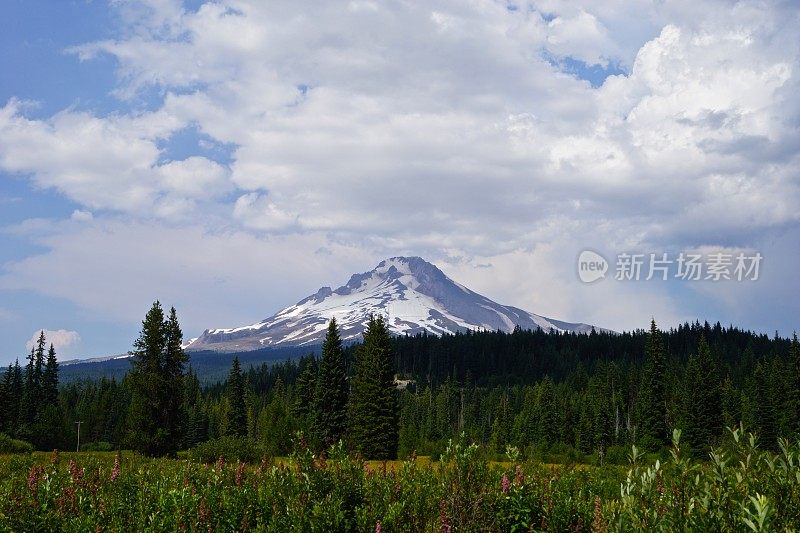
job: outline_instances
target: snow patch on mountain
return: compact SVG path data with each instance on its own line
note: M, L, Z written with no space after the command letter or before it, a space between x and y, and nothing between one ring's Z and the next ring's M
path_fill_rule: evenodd
M298 346L319 344L323 339L329 320L336 317L343 340L355 340L360 337L371 314L382 315L392 333L400 335L426 332L438 335L469 330L494 330L511 331L516 327L560 331L589 332L593 327L587 324L562 322L512 307L498 304L452 280L435 266L418 257L395 257L383 261L373 270L360 274L354 274L346 284L334 290L329 287L322 287L314 294L262 321L239 327L210 329L184 346L189 350L243 351L276 346Z

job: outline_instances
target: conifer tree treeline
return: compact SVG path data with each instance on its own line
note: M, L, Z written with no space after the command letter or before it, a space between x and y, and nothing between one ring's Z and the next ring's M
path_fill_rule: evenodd
M702 458L705 448L724 439L723 426L740 422L759 434L761 445L776 448L778 436L798 436L800 421L800 345L797 340L754 334L734 328L696 323L660 332L657 327L617 335L600 332L585 335L531 331L469 333L439 337L425 335L387 339L368 336L358 345L343 345L334 324L330 324L322 358L306 357L281 363L239 369L243 391L239 395L234 371L224 383L205 384L188 368L175 395L178 416L162 418L150 431L172 419L172 451L229 434L234 426L276 456L289 453L294 433L300 429L319 450L340 438L366 456L418 453L435 455L444 450L448 440L463 432L467 438L484 444L488 451L502 456L507 445L518 446L525 456L583 460L587 456L623 461L632 443L652 449L674 428L683 428L684 441ZM58 394L60 449L75 446L74 420L83 420L81 442L107 442L110 447L128 447L140 383L135 371L120 381L106 380L61 385ZM0 431L29 438L39 422L25 420L27 368L16 363L0 374ZM385 414L396 415L397 433L370 430L387 423L378 419ZM393 367L405 379L413 380L404 391L394 390ZM162 316L149 321L165 335L169 318ZM30 358L32 383L36 383L37 343ZM366 444L366 436L387 437L385 445ZM363 390L389 391L394 395L364 397ZM44 391L48 364L45 356L39 383ZM375 352L387 355L380 363L373 359ZM35 444L42 450L54 447L40 441ZM397 408L383 408L393 397ZM38 421L46 411L37 403ZM171 453L164 446L151 453ZM366 410L354 409L356 403L369 406ZM148 352L137 343L135 352Z
M0 432L29 441L39 448L48 449L51 445L60 443L63 438L63 415L59 404L58 381L58 364L54 347L52 342L46 352L47 344L45 334L42 330L36 342L32 348L24 372L20 366L18 360L7 368L0 383Z

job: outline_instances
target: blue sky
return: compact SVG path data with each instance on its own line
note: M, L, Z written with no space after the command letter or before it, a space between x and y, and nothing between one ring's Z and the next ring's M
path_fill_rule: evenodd
M797 328L800 260L798 51L800 32L798 7L779 2L766 9L756 2L629 2L623 11L615 2L423 2L398 6L363 0L317 4L300 2L137 0L132 2L11 0L2 5L0 100L0 365L22 357L36 330L47 329L62 359L122 353L128 349L152 300L176 306L188 338L208 328L238 325L263 318L325 285L337 285L391 255L422 255L455 279L500 302L563 320L589 322L616 329L644 328L652 315L664 326L695 318L788 335ZM622 252L761 252L765 258L758 282L579 282L574 262L583 249L599 250L609 259Z

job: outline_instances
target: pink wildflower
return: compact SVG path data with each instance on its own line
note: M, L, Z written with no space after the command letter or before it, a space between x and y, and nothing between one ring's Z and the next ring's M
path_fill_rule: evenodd
M69 472L74 483L78 483L82 479L84 474L83 469L79 468L75 460L74 459L70 459L68 467Z
M30 470L28 480L28 486L34 497L37 495L38 485L43 473L43 467L40 465L33 465Z
M235 476L235 484L237 487L241 487L243 478L244 468L244 463L240 462L237 467L236 473Z
M121 469L120 464L120 460L119 455L116 455L115 458L114 464L111 473L111 478L112 482L117 480L120 474Z
M501 480L501 489L503 494L507 494L510 490L511 482L507 475L507 474L504 473Z

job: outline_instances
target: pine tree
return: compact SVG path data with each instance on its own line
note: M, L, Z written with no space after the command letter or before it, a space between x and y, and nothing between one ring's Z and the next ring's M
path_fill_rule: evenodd
M9 434L17 437L19 428L20 415L22 408L22 401L24 394L24 384L22 371L17 358L11 371L11 377L7 386L9 410L8 424Z
M796 434L800 434L800 343L795 332L790 347L789 360L791 377L790 382L791 401L793 402L792 409L793 430Z
M2 382L0 382L0 433L10 433L9 429L10 407L9 389L13 370L12 366L9 363L9 368L4 372Z
M742 421L742 399L740 391L735 388L729 374L723 382L722 391L722 402L723 426L732 428L735 427Z
M238 357L234 357L228 380L228 394L229 408L228 417L227 434L236 437L243 437L247 436L247 415L245 403L245 388Z
M652 320L645 352L645 363L637 402L638 418L638 440L645 448L657 448L666 443L668 438L666 421L667 413L666 382L666 358L660 331L657 329L656 322Z
M752 393L754 404L756 431L759 437L760 445L765 449L776 450L778 434L775 401L768 369L765 361L761 360L756 363L752 378Z
M46 338L43 330L42 330L36 344L35 354L34 373L35 390L39 393L41 393L42 383L45 361ZM37 394L37 399L40 398Z
M36 417L36 402L39 397L38 382L36 376L36 355L35 348L32 347L29 356L27 357L28 361L25 367L24 376L24 381L18 415L17 429L18 435L24 439L30 439L31 435L32 427Z
M157 300L148 312L142 323L142 329L132 351L132 369L129 375L131 387L131 401L128 417L128 440L131 447L144 454L153 456L172 455L176 452L180 442L179 423L180 404L183 397L183 366L187 358L181 347L182 335L174 308L166 321L160 304Z
M397 391L394 383L393 356L389 334L383 319L371 315L364 333L364 342L356 349L355 370L348 408L348 435L350 444L354 450L369 459L392 459L396 457L398 444L398 410Z
M714 444L721 433L722 425L722 392L716 362L712 355L704 335L701 335L697 354L691 355L687 364L684 388L684 433L685 441L695 453L699 453Z
M184 368L189 358L182 348L183 336L175 308L171 307L169 315L164 324L164 358L162 364L162 372L164 380L164 408L161 423L166 432L167 438L167 453L171 455L176 452L182 439L181 430L181 408L184 386Z
M316 386L316 401L315 432L324 446L329 446L340 440L344 435L347 423L347 405L348 395L345 357L335 318L331 318L322 348L322 352Z
M58 376L59 368L59 364L56 358L56 353L53 344L51 343L48 353L42 379L42 400L45 405L57 405L58 401L58 388L59 380Z

